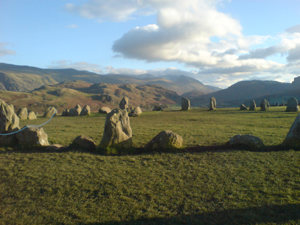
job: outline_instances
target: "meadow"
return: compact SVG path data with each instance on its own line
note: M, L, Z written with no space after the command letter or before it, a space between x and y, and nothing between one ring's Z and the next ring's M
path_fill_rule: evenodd
M189 111L172 110L160 112L144 112L141 116L130 118L133 135L133 145L138 151L125 155L101 155L98 151L90 152L78 149L71 149L60 152L52 152L36 148L0 148L0 224L179 224L300 224L300 151L293 149L285 149L280 146L297 115L293 112L284 112L285 107L271 107L269 111L241 111L236 108L227 108L210 111L206 109L193 109ZM98 145L103 135L105 116L93 112L90 116L78 117L55 117L43 127L49 138L49 143L69 146L78 135L89 135ZM171 130L183 137L184 145L181 150L170 152L142 152L142 147L162 130ZM229 148L226 144L235 134L250 134L261 138L267 147L263 152ZM36 121L21 121L21 127L25 125L41 124L48 119L39 117Z

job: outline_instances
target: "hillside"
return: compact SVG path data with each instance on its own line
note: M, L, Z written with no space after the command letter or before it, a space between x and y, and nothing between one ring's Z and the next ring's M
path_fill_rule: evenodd
M22 92L4 91L0 91L1 99L9 104L13 104L17 110L20 107L26 107L31 110L41 113L43 113L48 106L55 106L60 112L65 108L71 109L77 104L83 106L87 104L90 106L92 111L98 111L99 108L103 106L113 107L118 107L118 105L123 96L128 96L130 100L129 104L132 106L140 106L143 108L151 109L154 104L160 104L164 105L175 104L179 104L182 98L174 92L157 85L118 84L109 84L103 83L97 84L89 83L82 81L67 81L53 85L45 85L28 93Z
M180 95L185 92L193 90L200 90L205 94L210 93L216 90L216 87L207 86L195 79L184 75L178 76L155 76L147 74L138 76L115 74L102 75L86 71L80 71L73 69L42 69L34 67L13 65L2 63L0 63L0 90L16 91L27 92L42 86L43 85L51 85L66 81L71 81L80 80L89 83L125 84L137 84L144 85L149 84L160 85L170 90L175 91Z
M210 97L215 97L217 101L217 106L225 107L230 106L237 106L249 100L258 99L266 96L279 94L285 91L291 90L292 84L288 83L283 83L275 81L264 81L255 80L251 81L242 81L235 84L231 86L226 89L222 90L209 94L203 95L199 97L194 97L191 102L192 105L201 106L208 105Z

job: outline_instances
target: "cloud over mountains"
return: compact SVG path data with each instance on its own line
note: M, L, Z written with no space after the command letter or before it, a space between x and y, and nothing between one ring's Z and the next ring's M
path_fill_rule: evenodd
M259 75L267 77L271 75L285 74L284 80L293 79L295 71L299 71L300 49L300 25L289 28L274 37L257 35L247 36L243 35L242 24L231 16L218 10L219 5L230 1L222 0L141 0L89 0L81 5L67 4L66 9L83 17L104 22L108 20L121 22L149 15L156 15L156 24L149 24L129 30L113 43L112 50L117 54L125 58L143 60L149 62L161 62L159 61L182 63L187 66L198 70L197 76L201 80L210 77L207 81L222 81L226 86L226 80L238 80ZM265 45L271 40L275 40L277 44L264 47L257 47L261 45ZM282 60L274 60L274 56L280 56Z

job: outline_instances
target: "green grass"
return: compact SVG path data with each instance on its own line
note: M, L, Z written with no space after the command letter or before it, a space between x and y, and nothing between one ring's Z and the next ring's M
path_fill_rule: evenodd
M187 111L145 112L139 117L130 118L133 131L133 144L136 149L143 146L160 131L169 129L181 135L184 140L184 150L176 153L149 153L120 156L104 156L94 152L87 152L78 150L61 152L45 152L35 149L13 150L2 148L0 152L0 224L208 224L300 224L300 151L280 149L279 145L284 139L297 113L285 113L283 107L273 108L267 112L240 111L236 109L220 109L213 111L198 109ZM87 117L56 117L44 127L51 143L68 145L79 135L87 135L92 137L98 145L103 133L105 116L95 114ZM260 137L268 147L268 151L260 152L241 150L234 150L222 147L234 134L250 134ZM22 121L22 126L26 124L40 124L48 119L40 118L35 121Z

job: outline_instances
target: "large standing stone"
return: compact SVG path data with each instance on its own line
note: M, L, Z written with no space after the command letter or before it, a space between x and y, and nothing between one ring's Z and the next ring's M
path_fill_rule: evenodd
M187 98L183 97L182 100L182 110L186 111L190 109L190 100Z
M243 104L240 105L240 110L247 110L247 107Z
M44 117L45 117L49 118L53 116L55 114L55 116L57 115L55 113L57 113L57 111L55 107L48 107L43 116Z
M45 146L49 145L48 138L48 136L44 131L42 127L38 128L30 127L16 134L17 140L18 140L18 144L25 146Z
M99 148L105 149L108 147L127 148L131 148L132 146L132 131L130 125L130 121L126 109L113 109L106 117L105 126L103 136L99 146Z
M108 107L102 107L99 109L99 113L103 114L107 114L111 112L111 109Z
M16 114L17 114L17 115L20 119L21 120L27 120L28 118L28 111L26 107L22 108L19 108Z
M2 100L0 100L0 133L4 133L8 131L13 131L11 130L19 129L19 118L14 112L13 108L7 104Z
M290 98L287 102L287 106L286 111L289 112L295 112L299 111L298 100L294 97Z
M252 100L250 103L249 110L256 110L256 104L255 100Z
M120 102L119 105L120 109L127 109L129 105L129 100L127 96L124 96Z
M74 107L78 112L78 114L79 116L82 110L82 107L78 104Z
M90 115L91 110L89 105L85 105L81 111L80 116Z
M86 150L92 150L90 151L96 150L96 145L95 143L90 137L81 135L77 137L76 137L73 142L72 141L71 147L80 148Z
M213 97L211 97L210 100L210 110L215 110L216 108L216 99Z
M141 113L142 115L142 111L140 107L138 106L133 110L132 109L131 113L129 113L129 116L135 117L140 115Z
M285 139L282 144L283 146L291 148L299 149L300 147L300 114L298 114L298 115L294 121Z
M150 142L148 142L144 148L145 151L162 150L179 148L182 146L183 142L183 138L179 135L169 130L165 130L156 135Z
M236 135L230 139L229 144L231 147L238 148L245 148L251 150L261 150L265 148L265 146L260 138L255 136L249 135L242 135L238 134L240 135Z
M66 108L65 108L62 113L62 116L68 116L69 114L69 110Z
M262 101L260 105L262 111L266 111L269 110L270 105L268 101L266 99L262 100Z
M29 111L28 116L29 121L30 120L34 120L38 118L37 117L34 111Z

